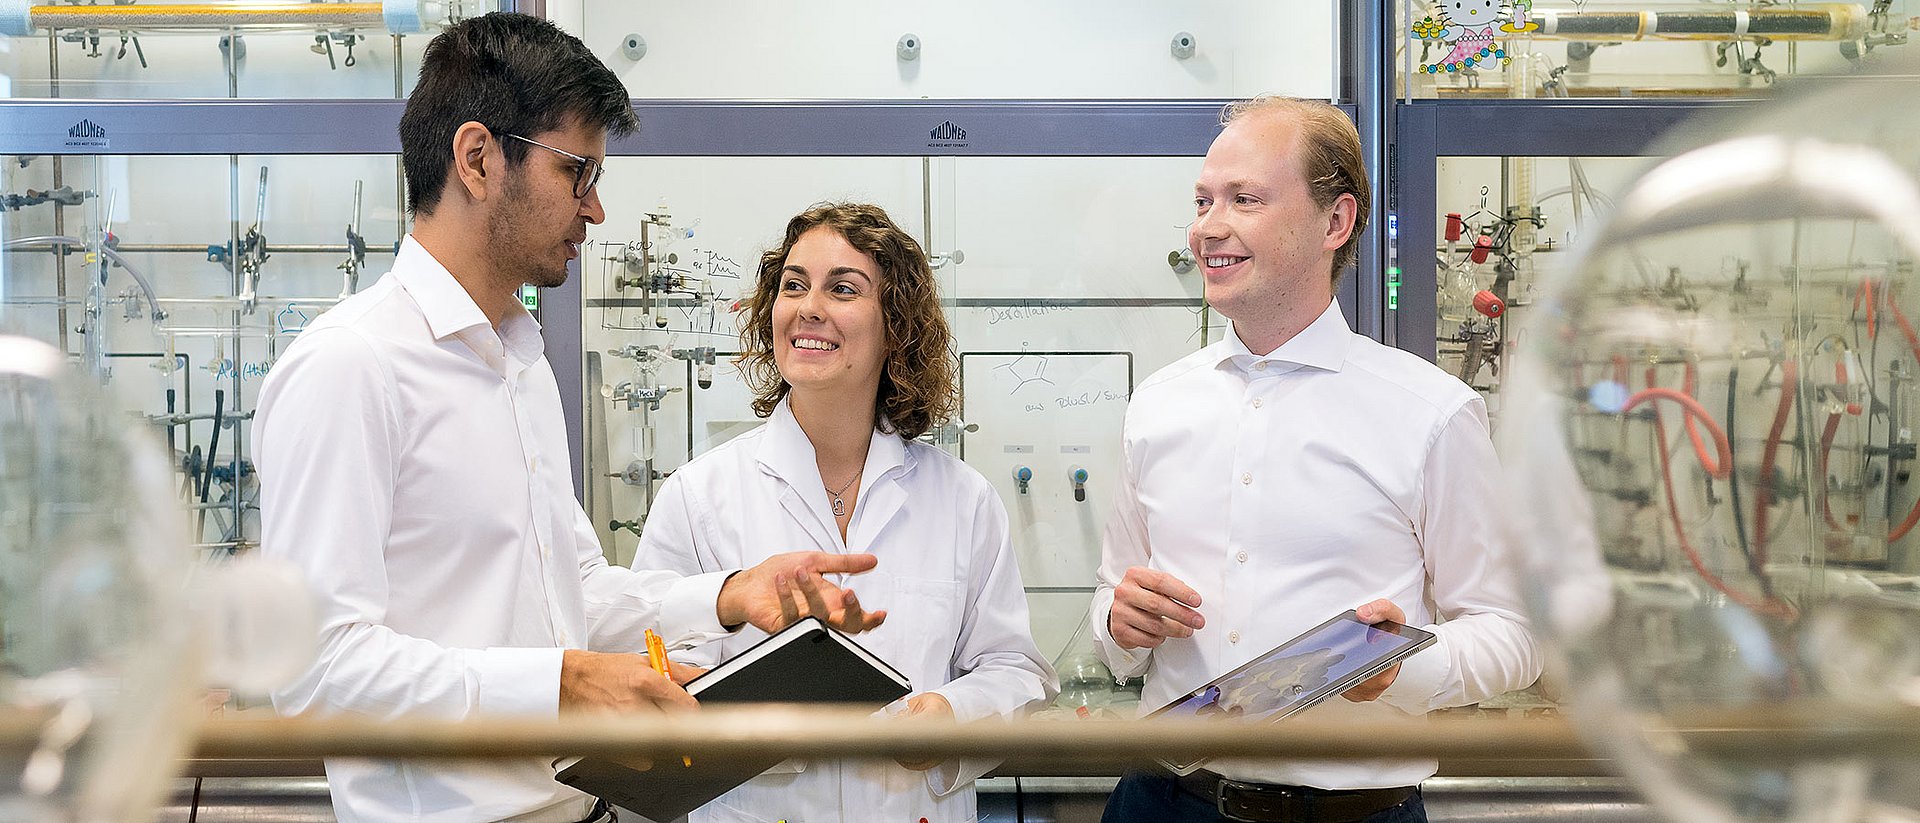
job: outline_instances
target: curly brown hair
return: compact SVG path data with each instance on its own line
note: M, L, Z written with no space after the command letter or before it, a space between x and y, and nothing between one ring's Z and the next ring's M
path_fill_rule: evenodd
M802 235L818 227L829 227L876 262L880 270L880 305L887 349L875 403L875 428L910 440L946 423L959 405L956 386L957 360L953 353L951 332L940 305L937 284L922 247L877 205L852 203L819 203L789 220L781 245L761 254L755 288L746 302L747 321L741 333L741 356L735 361L755 398L751 406L758 417L767 418L792 388L779 373L775 362L772 315L787 257Z

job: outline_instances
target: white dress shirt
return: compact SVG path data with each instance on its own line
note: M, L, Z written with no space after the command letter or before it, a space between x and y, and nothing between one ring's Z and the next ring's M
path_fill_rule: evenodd
M1097 647L1117 676L1147 675L1141 710L1154 710L1334 615L1383 597L1405 611L1409 623L1437 632L1438 643L1404 661L1393 685L1376 701L1358 704L1334 696L1310 711L1316 715L1383 719L1471 703L1532 683L1541 659L1523 618L1494 496L1499 469L1489 437L1484 403L1471 389L1418 357L1351 333L1336 302L1308 327L1265 357L1252 354L1236 334L1157 371L1133 394L1124 425L1124 469L1103 542L1103 557L1091 613ZM1132 565L1168 572L1199 592L1205 625L1189 639L1169 639L1156 650L1119 648L1108 629L1115 587ZM1266 763L1215 761L1207 767L1232 779L1343 789L1412 785L1434 774L1433 760Z
M635 564L692 573L742 567L778 553L801 550L870 552L880 559L875 571L846 578L866 607L888 610L885 624L854 639L907 676L917 693L931 690L947 698L959 722L1014 716L1057 693L1053 672L1031 638L1027 604L1001 501L991 485L971 467L930 446L877 431L873 434L846 540L842 540L817 467L814 448L783 401L767 423L691 461L673 473L661 489L644 528ZM976 819L972 781L994 764L956 761L922 773L888 762L807 761L781 765L690 815L690 823L881 821L960 823ZM752 628L692 652L687 659L704 665L747 648L765 636Z
M263 385L253 430L262 488L263 552L299 566L316 594L320 618L319 657L308 671L273 696L279 712L455 719L484 715L555 716L563 648L639 651L643 629L659 625L674 644L721 636L713 604L725 574L694 577L610 567L572 491L561 407L536 321L517 306L496 330L458 282L409 235L389 275L320 316L281 357ZM550 761L532 760L463 765L335 759L326 763L336 814L342 821L578 821L592 805L588 797L554 782Z

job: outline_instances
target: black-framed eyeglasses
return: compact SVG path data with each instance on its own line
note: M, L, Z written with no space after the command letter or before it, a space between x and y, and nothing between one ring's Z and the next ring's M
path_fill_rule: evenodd
M519 140L569 158L577 163L573 188L573 195L582 200L597 184L604 170L603 166L595 159L578 155L517 134L504 132L504 136Z

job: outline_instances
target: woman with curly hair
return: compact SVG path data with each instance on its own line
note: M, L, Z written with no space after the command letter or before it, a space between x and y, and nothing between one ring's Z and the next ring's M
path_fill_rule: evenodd
M666 481L648 516L635 565L690 573L745 568L772 554L803 548L875 553L879 568L861 577L862 600L888 610L888 620L859 641L909 678L916 691L890 712L967 721L1015 715L1055 695L1055 677L1031 639L1025 595L1010 543L1005 510L992 486L969 466L915 438L946 423L957 405L956 363L932 272L921 247L876 205L834 203L815 206L790 220L780 245L762 255L742 334L741 370L755 394L754 411L769 422L685 464ZM972 821L977 816L972 781L992 763L795 762L779 766L695 812L689 822L887 820ZM694 663L710 663L744 650L766 636L751 627L686 655Z

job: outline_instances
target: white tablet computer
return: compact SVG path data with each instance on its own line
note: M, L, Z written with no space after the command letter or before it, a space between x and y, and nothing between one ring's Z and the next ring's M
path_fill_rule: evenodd
M1431 632L1391 622L1368 625L1351 609L1286 642L1149 715L1153 717L1196 717L1275 721L1294 715L1384 670L1436 641ZM1206 761L1205 757L1184 762L1159 761L1176 774L1186 775Z

